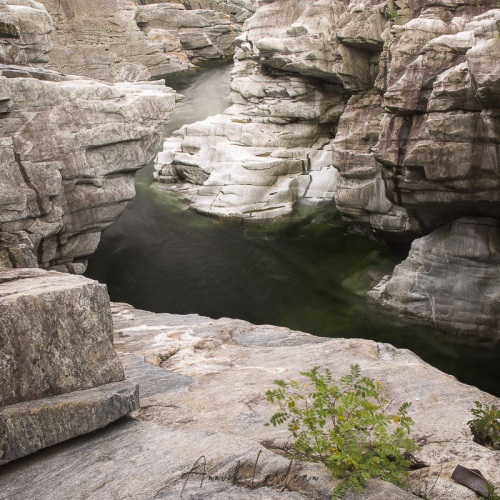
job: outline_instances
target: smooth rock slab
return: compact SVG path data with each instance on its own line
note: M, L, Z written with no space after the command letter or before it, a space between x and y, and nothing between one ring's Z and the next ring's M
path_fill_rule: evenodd
M69 439L75 436L82 435L103 427L138 408L139 404L138 386L128 381L121 381L82 391L76 391L71 393L8 406L0 408L0 465Z

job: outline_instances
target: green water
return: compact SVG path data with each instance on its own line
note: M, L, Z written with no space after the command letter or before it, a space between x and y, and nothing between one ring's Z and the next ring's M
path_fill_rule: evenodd
M104 232L99 249L90 261L87 275L107 284L112 301L124 301L145 310L183 314L194 313L215 318L228 317L243 319L256 324L273 324L322 336L372 339L412 350L426 361L461 380L500 396L500 350L467 345L433 330L396 321L367 303L364 294L377 280L405 258L405 252L392 249L383 243L355 231L343 222L334 208L328 207L312 212L304 209L294 220L260 227L221 222L190 211L170 193L151 186L151 167L139 175L136 196L120 219ZM220 111L226 106L227 85L224 94L220 87L221 78L228 79L228 68L214 68L176 86L189 97L173 116L167 134L181 125Z

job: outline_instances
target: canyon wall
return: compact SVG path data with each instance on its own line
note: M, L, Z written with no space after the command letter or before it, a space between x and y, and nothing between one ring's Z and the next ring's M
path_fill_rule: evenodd
M263 1L254 16L247 20L237 41L236 64L232 82L232 105L223 114L183 128L166 141L157 161L156 179L182 196L196 210L216 216L259 219L293 214L300 203L318 204L335 202L345 220L372 230L389 242L409 243L465 216L481 233L484 224L491 226L490 217L499 218L500 71L497 63L500 55L500 3L489 0L475 2L438 0L384 2L357 0L346 3L334 0L303 2L292 0ZM390 310L460 336L498 342L497 324L500 319L500 296L493 285L498 278L496 233L488 237L491 244L481 243L465 251L459 237L448 238L449 233L440 229L431 241L443 250L426 253L427 265L416 266L414 257L426 243L416 243L405 266L404 278L373 293L372 298ZM443 275L442 259L450 257L480 270L474 286L453 306L456 285ZM459 265L455 279L465 291L469 274ZM463 306L470 320L458 319L453 310ZM436 282L429 288L421 278L421 272Z
M52 24L49 16L41 4L25 0L10 0L0 6L0 17L4 31L10 30L11 36L5 33L0 46L0 151L3 159L0 177L0 267L38 267L80 274L84 272L87 259L96 249L102 230L117 219L135 193L134 176L136 170L149 163L157 150L165 124L178 96L161 83L120 83L113 85L65 75L44 69L48 62Z
M114 82L146 80L189 69L202 62L231 57L234 52L234 38L240 31L240 23L256 10L250 0L226 0L163 2L120 0L43 0L44 4L54 20L55 31L52 38L53 46L49 68L57 71Z

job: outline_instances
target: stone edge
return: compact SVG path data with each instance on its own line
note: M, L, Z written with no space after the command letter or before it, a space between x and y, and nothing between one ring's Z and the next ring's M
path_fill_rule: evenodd
M125 381L111 383L90 389L38 400L16 404L0 408L0 465L80 435L85 434L106 426L112 422L139 408L139 386L125 379Z

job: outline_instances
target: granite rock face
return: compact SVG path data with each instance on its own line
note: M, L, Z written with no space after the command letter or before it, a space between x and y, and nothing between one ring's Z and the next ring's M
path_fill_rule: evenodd
M225 13L230 15L233 20L239 23L242 23L256 12L256 2L249 0L179 0L177 3L184 5L187 10L211 10ZM138 5L165 4L172 3L171 0L133 0L134 3Z
M382 306L405 316L413 318L419 322L461 337L470 338L477 342L500 343L500 239L499 220L491 218L459 218L451 224L441 226L429 235L414 241L409 256L403 263L396 267L392 276L388 277L369 293L370 298Z
M277 79L261 74L256 64L251 61L240 61L236 69L242 77L236 76L232 82L234 104L225 113L191 125L187 125L164 143L164 150L157 156L156 178L178 192L193 208L202 212L225 217L272 218L291 213L298 198L316 202L332 198L335 185L335 177L330 166L329 136L334 126L329 122L341 113L344 105L342 96L333 85L327 84L321 89L317 89L301 77ZM297 121L297 114L308 118L302 121ZM310 101L303 100L297 105L298 95ZM251 73L251 86L245 75Z
M54 20L53 51L51 55L49 68L57 71L110 81L129 81L146 80L192 68L194 63L229 57L234 54L234 39L240 30L240 24L254 9L250 2L227 2L223 0L197 3L181 2L148 2L125 0L43 0L44 4Z
M426 232L461 215L476 215L499 216L499 164L498 147L500 128L498 117L498 35L499 11L489 2L478 2L455 10L444 2L423 7L420 16L400 26L393 27L387 53L382 56L383 62L377 84L383 95L384 110L379 141L374 150L377 161L383 165L388 192L397 205L402 205L415 221L414 228L419 232Z
M2 355L0 362L0 377L2 384L0 393L0 464L7 462L81 434L100 428L135 409L139 405L136 385L124 381L124 371L112 345L112 324L108 295L104 286L83 277L34 269L18 269L0 272L0 344Z
M148 163L155 153L170 111L175 105L176 94L162 84L143 83L110 85L66 76L46 70L0 65L1 112L0 119L2 167L0 174L0 267L38 267L84 273L87 257L93 253L99 241L101 231L115 220L135 193L134 172Z
M157 162L157 179L180 193L194 209L219 216L261 219L289 215L301 201L314 204L332 202L337 188L339 171L334 166L331 141L336 134L347 103L353 92L368 91L374 85L379 54L383 45L382 32L386 22L379 5L347 5L339 1L298 2L287 0L279 0L261 4L255 15L246 21L243 34L237 39L236 63L232 81L232 105L224 114L184 128L166 142ZM352 13L364 12L358 18Z
M223 114L183 128L166 141L157 161L157 180L180 194L194 209L217 216L256 219L290 215L301 202L335 203L344 218L391 241L407 243L461 217L499 217L500 149L498 38L500 17L495 1L461 2L440 1L396 2L322 0L315 2L274 0L261 3L255 15L248 19L239 38L232 84L232 106ZM493 337L495 318L488 334L476 323L454 322L451 313L432 325L463 336ZM488 294L464 300L462 306L471 318L485 314L478 302L492 300ZM481 260L481 275L495 276L496 262ZM446 288L437 255L430 274ZM419 309L428 323L433 314L429 301L422 301ZM413 315L388 299L383 303L400 315ZM401 285L398 289L401 301L411 303L411 291ZM499 317L493 300L487 314ZM455 248L447 248L446 253L455 255Z
M249 36L246 32L237 41L239 45L231 85L231 106L221 115L184 127L165 142L163 152L157 156L156 179L177 192L190 203L191 207L202 212L224 217L239 217L247 219L266 219L290 214L299 200L314 204L332 200L338 172L332 167L330 139L335 133L337 123L345 107L348 95L339 82L312 80L307 76L286 73L278 69L263 66L258 62ZM252 22L252 17L245 26Z
M44 66L48 62L48 54L52 48L50 33L53 31L53 22L41 3L31 0L5 0L0 5L0 39L0 60L7 64L25 65L24 64Z
M0 478L0 498L25 497L47 499L49 484L51 499L68 498L77 487L80 495L98 498L124 498L139 493L144 498L180 498L202 499L326 499L335 482L319 464L292 462L282 454L288 440L288 431L282 427L264 427L276 408L265 400L265 392L276 378L299 378L299 372L317 365L330 369L334 377L346 373L350 364L359 363L363 373L381 382L396 406L404 401L411 402L410 414L415 421L414 436L423 448L417 457L430 466L411 473L410 494L383 482L372 482L365 494L347 496L351 499L403 500L430 490L433 485L435 498L469 500L476 498L474 493L450 479L456 464L479 469L494 485L500 482L500 452L487 449L475 443L467 425L474 400L497 402L494 398L431 367L409 351L365 340L345 339L326 339L267 325L256 326L242 321L225 319L213 320L194 315L182 316L144 312L116 303L113 307L116 346L129 378L141 385L141 408L129 419L100 433L58 446L42 457L32 457L5 468ZM65 475L59 474L63 463Z

